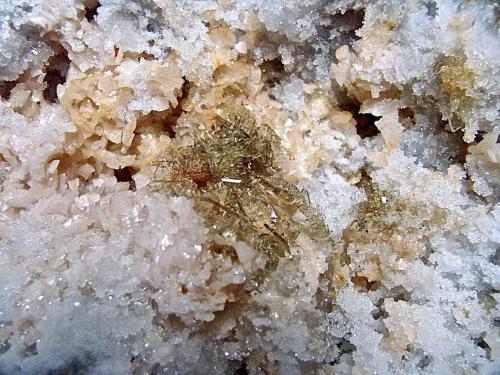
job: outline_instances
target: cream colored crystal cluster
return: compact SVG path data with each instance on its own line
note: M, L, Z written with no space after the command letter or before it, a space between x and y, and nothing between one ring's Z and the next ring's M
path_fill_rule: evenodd
M495 1L465 0L240 0L1 0L0 6L0 374L495 374L500 372L500 119L500 8ZM191 194L180 195L158 186L158 162L177 157L171 150L192 147L201 136L215 134L236 109L237 102L258 129L271 129L278 137L279 148L273 154L282 185L298 188L329 229L329 240L317 236L303 206L269 206L269 221L249 223L261 233L269 229L268 241L284 241L289 251L275 258L210 219ZM247 189L272 186L261 198L284 193L265 178L253 177ZM199 184L212 178L212 172L194 170L181 172ZM295 236L275 230L286 215ZM227 175L214 187L240 183L237 176ZM251 218L259 217L248 203L240 208Z

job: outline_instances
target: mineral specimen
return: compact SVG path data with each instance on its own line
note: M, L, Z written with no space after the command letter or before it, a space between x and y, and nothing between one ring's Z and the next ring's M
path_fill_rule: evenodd
M496 374L500 372L500 143L500 6L488 0L302 0L0 0L0 374Z

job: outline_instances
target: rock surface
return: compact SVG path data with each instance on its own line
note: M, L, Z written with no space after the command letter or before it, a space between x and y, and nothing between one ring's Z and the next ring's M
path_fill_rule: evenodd
M500 9L496 1L408 0L237 0L8 0L0 2L0 374L496 374L500 372L500 189Z

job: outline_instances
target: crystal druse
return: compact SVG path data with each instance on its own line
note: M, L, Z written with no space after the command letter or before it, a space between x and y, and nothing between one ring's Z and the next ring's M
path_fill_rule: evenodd
M23 374L498 374L500 369L500 5L489 0L32 0L4 0L0 8L0 375Z

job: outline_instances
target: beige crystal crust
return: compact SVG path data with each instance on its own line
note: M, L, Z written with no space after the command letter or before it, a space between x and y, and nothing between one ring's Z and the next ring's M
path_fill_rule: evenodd
M132 0L13 0L0 4L0 374L495 374L499 372L500 270L500 143L500 38L497 3L487 1L417 0L322 1L262 0Z

